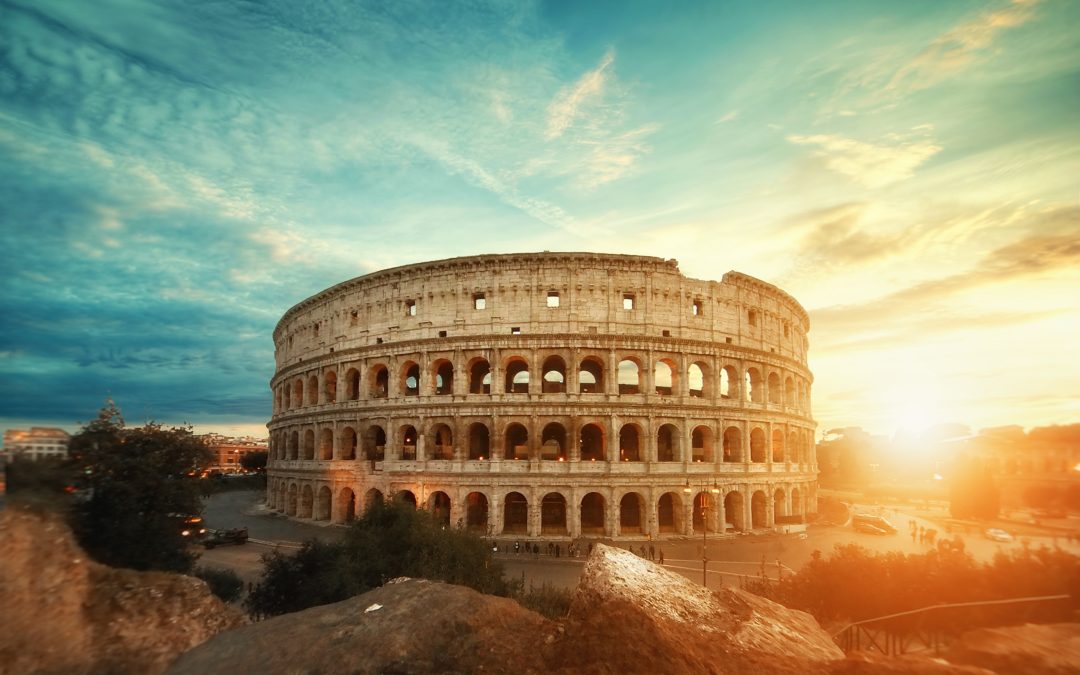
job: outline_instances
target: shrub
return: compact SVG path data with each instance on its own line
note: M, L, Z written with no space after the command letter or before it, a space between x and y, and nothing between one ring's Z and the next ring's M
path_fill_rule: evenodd
M206 582L215 596L226 602L231 602L239 598L243 590L243 582L234 571L227 569L199 567L195 569L194 576Z
M545 581L539 588L530 585L527 591L519 587L512 592L511 597L524 607L553 620L564 618L568 614L573 594L571 590L555 586Z

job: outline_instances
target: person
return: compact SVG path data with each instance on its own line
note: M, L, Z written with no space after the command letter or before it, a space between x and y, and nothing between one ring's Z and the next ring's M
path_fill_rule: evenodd
M559 544L555 544L554 548L555 556L556 558L560 558L561 554L561 547Z
M514 550L515 554L520 554L520 542L515 540L514 545Z
M655 560L656 553L655 552L655 548L653 544L649 544L649 560Z
M659 563L662 567L665 563L664 560L664 553L661 547L658 552L659 558Z
M588 554L591 555L593 548L593 544L591 541L588 545Z

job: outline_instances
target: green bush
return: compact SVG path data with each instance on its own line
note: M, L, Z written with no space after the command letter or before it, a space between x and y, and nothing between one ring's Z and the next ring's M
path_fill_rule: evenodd
M194 576L206 582L214 595L226 602L231 602L239 598L243 590L243 582L234 571L227 569L199 567L195 569Z
M511 597L524 607L553 620L564 618L568 614L573 594L571 590L555 586L545 581L539 588L530 585L527 591L519 586L512 592Z

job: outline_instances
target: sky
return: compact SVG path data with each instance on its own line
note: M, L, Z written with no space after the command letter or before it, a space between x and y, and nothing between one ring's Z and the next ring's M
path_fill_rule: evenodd
M814 415L820 430L855 425L883 435L939 423L1036 426L1080 420L1080 10L1071 0L908 2L388 2L268 0L264 2L0 0L0 428L54 424L75 430L113 396L130 422L190 423L200 432L265 435L273 370L272 327L291 305L337 282L390 266L463 255L528 251L594 251L674 257L687 276L713 280L734 269L783 287L809 310Z

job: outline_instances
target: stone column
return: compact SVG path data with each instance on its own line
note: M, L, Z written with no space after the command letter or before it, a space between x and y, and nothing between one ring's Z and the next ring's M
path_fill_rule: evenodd
M504 516L503 501L504 495L498 492L494 492L489 503L489 509L488 520L491 527L491 532L493 536L497 536L501 535L504 527Z
M537 496L537 491L533 490L530 495L528 505L527 532L529 537L536 537L540 536L542 529L542 517L541 502L543 495Z
M608 351L608 369L604 383L604 389L607 394L613 396L617 396L619 392L618 383L618 361L614 350Z
M607 457L607 461L614 463L619 463L619 430L614 414L607 418L608 433L606 435L607 444L608 446L606 450Z
M569 535L573 540L581 536L580 515L580 499L576 492L571 491L569 499L567 501L566 507L567 527Z
M683 493L683 530L681 534L685 536L690 536L694 534L693 524L695 513L694 504L697 488L692 485L690 494ZM703 526L707 528L707 511L703 518Z
M674 395L681 397L685 399L689 396L689 366L687 358L684 354L679 354L677 366L680 370L672 376L677 377L676 390L672 391ZM705 387L704 380L701 386Z

